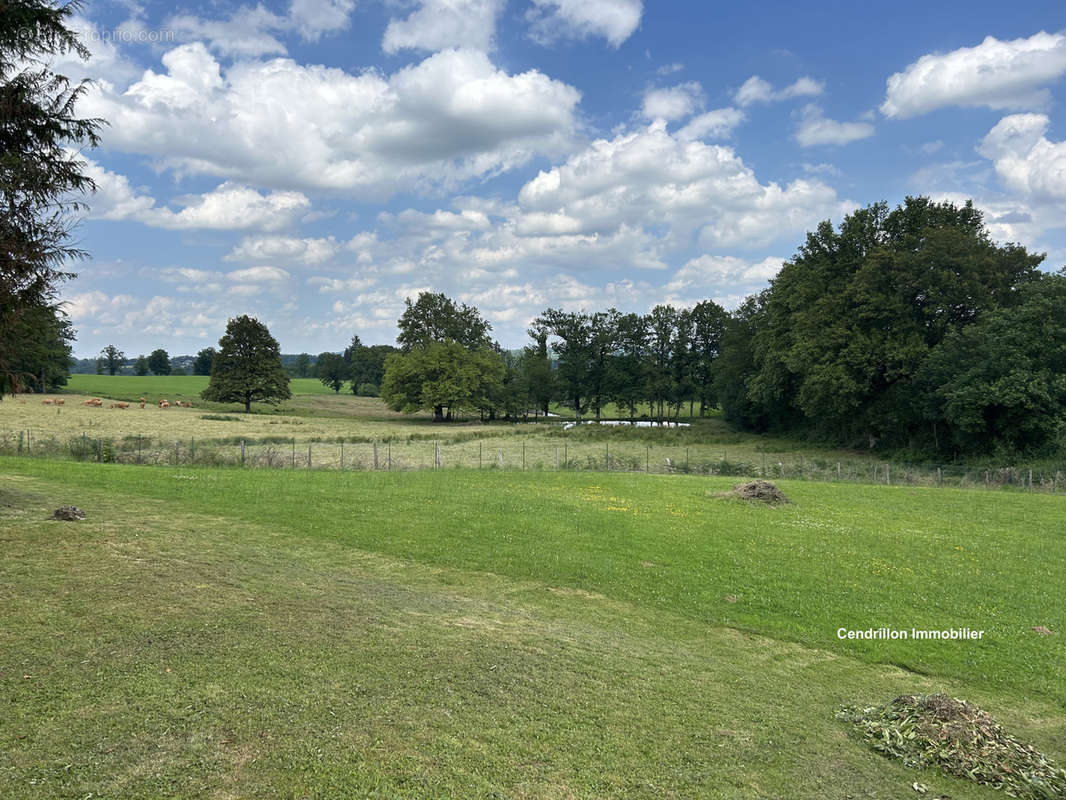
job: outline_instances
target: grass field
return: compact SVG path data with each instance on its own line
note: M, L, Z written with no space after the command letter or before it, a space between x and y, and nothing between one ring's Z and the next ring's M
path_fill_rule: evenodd
M677 476L538 474L454 470L397 474L179 469L0 459L0 678L6 711L0 718L0 795L17 797L724 797L906 797L915 779L952 798L990 798L1002 795L928 772L915 772L872 753L832 716L841 703L877 704L905 692L943 691L976 702L1055 759L1066 761L1066 647L1064 498L1049 496L785 482L794 505L766 509L715 496L729 480ZM852 642L837 639L837 628L983 628L981 642ZM43 521L52 508L74 502L89 513L82 524ZM1037 624L1059 633L1040 637Z
M1066 463L1056 461L1034 464L896 464L870 453L816 446L796 440L734 431L719 416L691 420L691 426L673 430L582 427L564 431L558 418L547 422L465 421L436 425L427 414L406 415L391 411L378 399L330 392L315 379L293 381L294 396L279 407L258 406L259 413L245 414L236 405L205 403L196 399L207 378L194 376L143 377L74 375L61 407L41 403L56 396L25 396L0 403L0 454L26 454L130 463L228 465L329 469L415 469L439 466L545 470L596 470L694 473L913 485L1028 486L1032 467L1032 487L1054 493L1066 488ZM163 397L174 402L190 398L196 407L160 409L154 402ZM91 396L107 398L103 408L84 407L82 401ZM111 399L134 401L127 411L108 408ZM142 409L134 402L143 396L150 402Z

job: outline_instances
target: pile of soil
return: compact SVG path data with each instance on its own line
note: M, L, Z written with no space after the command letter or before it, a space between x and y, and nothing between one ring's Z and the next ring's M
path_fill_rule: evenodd
M1066 796L1066 770L1058 767L1033 747L1023 743L1006 733L990 714L969 703L938 694L934 695L903 695L884 706L861 709L845 706L836 717L854 724L872 747L887 756L900 759L908 766L915 768L935 767L948 774L1005 791L1008 796L1036 800Z
M54 511L52 519L66 521L75 521L85 519L85 513L76 506L64 506Z
M756 480L736 486L731 494L744 500L760 502L772 505L789 504L789 500L773 483L763 480Z

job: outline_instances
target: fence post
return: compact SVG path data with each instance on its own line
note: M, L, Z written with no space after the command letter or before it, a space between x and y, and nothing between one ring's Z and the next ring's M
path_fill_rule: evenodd
M292 446L291 467L294 471L295 467L295 439L293 436L292 441ZM243 441L242 443L242 454L243 452ZM242 457L242 464L243 462L243 455Z
M990 489L990 472L989 470L985 470L985 476L986 490Z
M504 465L503 457L502 452L502 448L498 448L497 459L497 466L502 469Z
M344 444L343 439L340 443L340 470L343 471L344 469Z
M378 446L375 440L373 443L373 468L375 471L379 469L379 463Z
M479 471L483 466L483 443L479 441L479 457L478 461L479 465Z
M138 433L138 464L142 463L142 436ZM83 435L83 458L84 456L84 433Z
M241 466L244 467L245 465L245 440L241 439Z
M435 468L442 468L442 462L439 444L439 442L435 442L435 451L434 455L435 459Z
M650 446L646 446L646 473L650 472Z
M568 468L568 443L564 443L564 468Z
M526 468L525 445L525 440L522 443L522 470L524 471Z
M83 461L87 460L88 454L87 440L87 436L85 432L83 432L81 457ZM139 461L140 459L140 435L138 435L138 447ZM20 444L21 442L21 434L20 436Z
M387 444L388 455L387 457L388 469L391 470L391 438Z
M937 484L938 486L942 486L942 472L941 467L937 466Z
M175 465L180 465L180 441L175 441Z
M606 471L610 471L609 447L609 443L610 442L606 443L605 458L605 467Z
M193 461L195 460L195 438L191 436L190 447L190 460Z
M1028 490L1032 492L1033 482L1033 472L1031 468L1028 471Z
M98 436L97 441L97 457L98 463L102 463L102 451L101 440Z
M839 461L838 461L836 465L837 479L838 482L842 481L841 480L841 465Z
M19 429L18 448L18 453L21 457L23 451L23 447L24 431Z
M555 450L555 467L558 472L559 466L559 449L556 445Z
M886 477L886 485L891 485L890 465L886 463L885 471Z

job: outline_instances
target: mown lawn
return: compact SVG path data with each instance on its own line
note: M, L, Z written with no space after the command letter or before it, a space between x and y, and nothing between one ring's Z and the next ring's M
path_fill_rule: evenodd
M686 477L452 471L397 474L168 469L0 459L0 685L5 705L0 727L0 795L35 797L761 797L903 797L915 779L952 798L999 796L938 775L909 771L866 750L832 714L842 702L879 703L905 692L945 691L978 703L1060 762L1066 759L1066 647L1063 497L784 483L795 504L771 510L713 496L730 482ZM984 628L981 643L857 643L837 640L836 629L880 627ZM67 502L84 507L90 519L74 524L43 521L51 509ZM1035 624L1060 633L1039 637Z

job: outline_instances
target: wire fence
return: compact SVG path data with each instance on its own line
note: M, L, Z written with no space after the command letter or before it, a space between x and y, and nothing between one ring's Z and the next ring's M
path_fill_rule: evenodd
M554 471L641 472L659 474L688 474L912 486L941 486L988 489L1010 489L1051 493L1066 492L1066 465L1032 468L902 463L860 458L842 459L746 452L730 457L728 449L716 449L708 446L650 445L643 442L568 442L546 437L505 443L498 439L428 441L414 438L377 441L298 441L294 438L272 437L257 439L172 439L134 434L120 436L60 435L30 429L0 432L0 455L123 464L224 467L262 469L360 471L371 470L397 471L460 468Z

